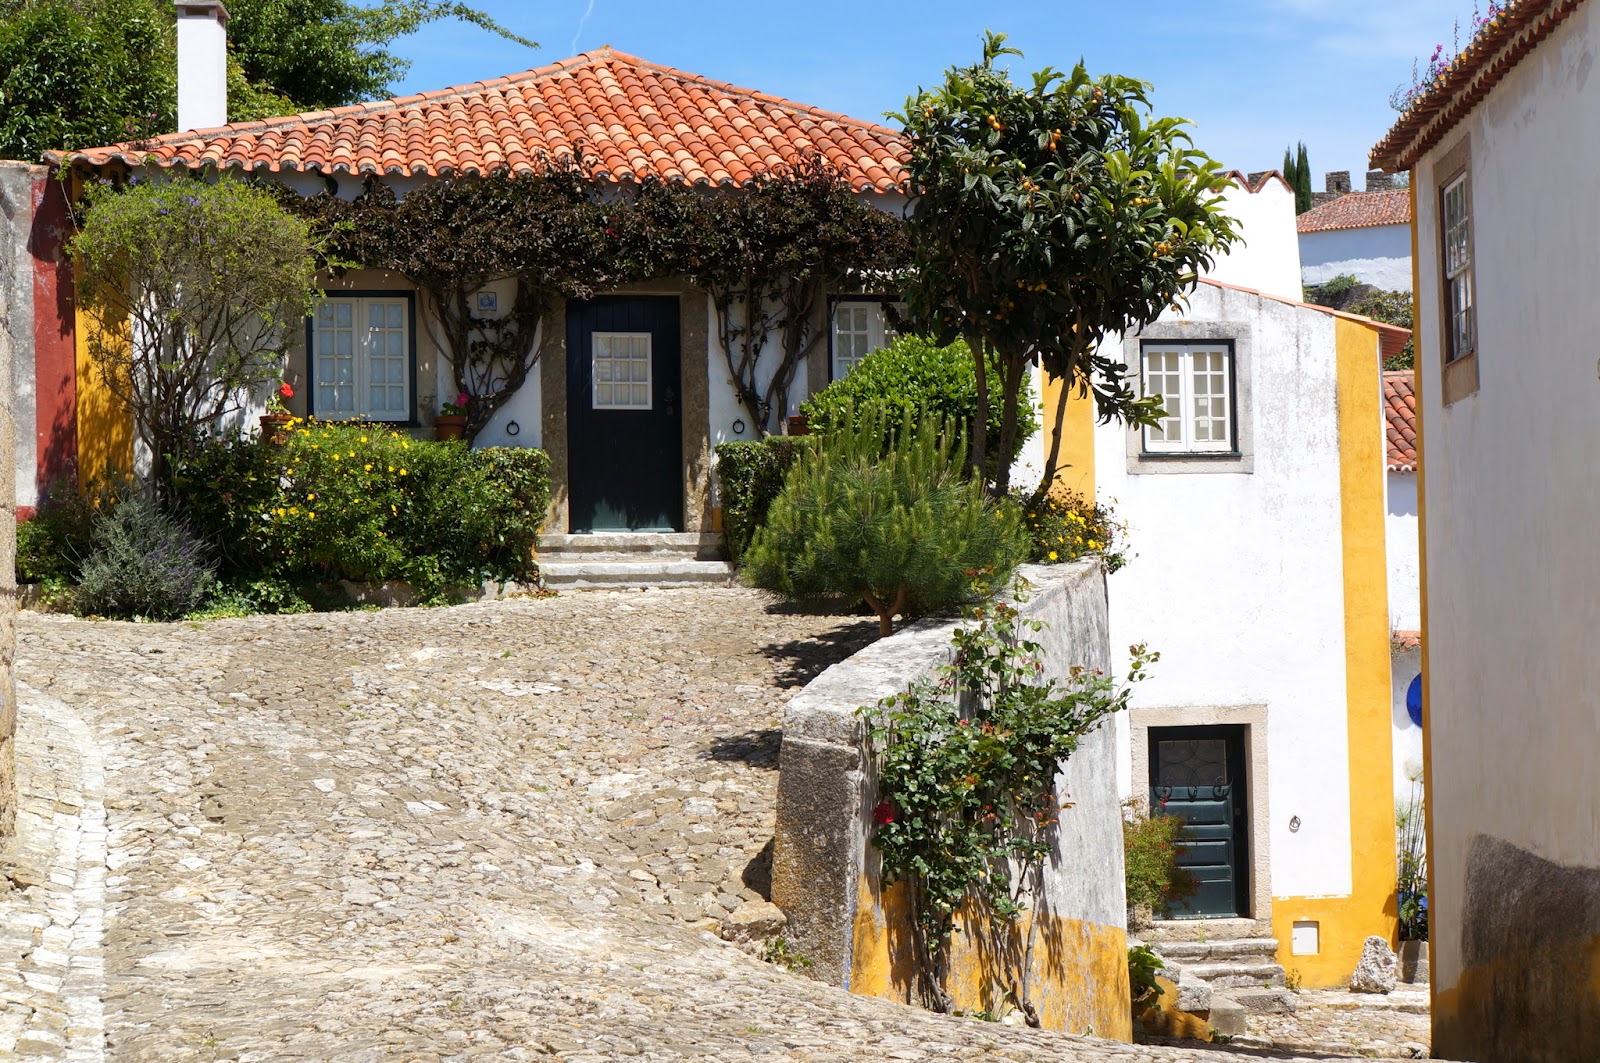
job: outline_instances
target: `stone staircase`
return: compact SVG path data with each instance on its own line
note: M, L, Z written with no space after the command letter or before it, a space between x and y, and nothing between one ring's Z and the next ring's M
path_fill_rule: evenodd
M1146 937L1146 943L1167 963L1167 973L1179 986L1181 996L1197 1001L1206 995L1199 987L1209 986L1212 1011L1226 1010L1226 1001L1237 1005L1246 1013L1293 1014L1297 1008L1295 994L1287 988L1284 968L1277 962L1278 941L1272 937L1270 924L1247 919L1158 921Z
M542 535L537 559L544 586L555 590L664 588L698 586L731 586L735 581L734 570L726 560L721 533L596 532L598 533Z

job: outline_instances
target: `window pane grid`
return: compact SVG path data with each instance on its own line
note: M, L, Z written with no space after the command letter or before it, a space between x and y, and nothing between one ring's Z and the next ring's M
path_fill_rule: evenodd
M1228 348L1170 344L1146 347L1143 352L1145 394L1161 398L1165 416L1144 430L1144 450L1154 453L1208 453L1234 451L1231 385L1231 352Z
M597 332L592 334L591 358L593 391L592 409L651 409L653 404L651 391L652 337L650 333L609 333Z
M1470 219L1467 179L1464 174L1445 187L1442 193L1444 281L1448 303L1446 362L1453 361L1472 353L1475 349L1472 266L1470 247Z
M408 301L401 299L332 297L324 299L314 311L312 357L315 367L315 412L322 416L361 417L392 421L408 419L410 408L410 326Z

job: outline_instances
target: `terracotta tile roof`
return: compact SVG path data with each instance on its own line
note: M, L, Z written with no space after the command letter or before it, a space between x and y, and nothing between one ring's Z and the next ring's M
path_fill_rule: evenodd
M1387 371L1382 374L1383 409L1387 428L1387 467L1390 471L1414 472L1418 466L1416 416L1416 400L1414 392L1412 370Z
M1437 144L1521 59L1577 9L1584 0L1508 0L1499 16L1479 33L1399 119L1370 153L1370 166L1392 172L1411 168L1422 155Z
M1390 191L1351 193L1314 208L1298 216L1296 224L1298 232L1307 233L1395 225L1409 225L1411 220L1410 193L1407 188Z
M652 176L703 186L738 186L765 170L819 154L859 191L894 192L902 178L903 145L894 130L649 62L608 48L515 75L422 94L179 134L70 153L65 161L100 166L115 162L176 167L212 166L250 171L433 176L533 170L543 158L570 158L577 150L594 163L600 176L617 182ZM62 153L50 153L46 161L62 163Z
M1282 303L1316 311L1362 324L1373 328L1379 335L1381 356L1386 359L1399 355L1412 334L1411 330L1383 322L1364 316L1338 310L1318 304L1303 302L1245 287L1202 277L1198 283L1229 290L1237 291Z
M1280 171L1274 170L1260 172L1252 176L1240 170L1226 171L1225 176L1231 177L1237 184L1252 194L1260 192L1268 183L1274 179L1286 190L1293 191Z

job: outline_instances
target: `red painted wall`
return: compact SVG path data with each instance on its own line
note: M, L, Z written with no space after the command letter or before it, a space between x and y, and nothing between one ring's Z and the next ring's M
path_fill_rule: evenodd
M55 481L64 479L76 487L77 465L76 419L76 317L72 270L64 248L70 232L65 188L52 174L42 171L33 183L33 222L29 245L34 268L34 315L37 485L41 493Z

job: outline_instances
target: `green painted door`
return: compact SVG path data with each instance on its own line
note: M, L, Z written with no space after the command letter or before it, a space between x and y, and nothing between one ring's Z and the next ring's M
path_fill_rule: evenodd
M1149 732L1150 809L1179 817L1186 825L1180 838L1178 864L1192 876L1197 889L1188 899L1173 906L1172 915L1179 918L1229 918L1249 915L1248 884L1249 873L1244 742L1243 726L1152 728Z
M567 303L569 522L570 531L682 531L684 487L680 367L679 300L675 296L604 296Z

